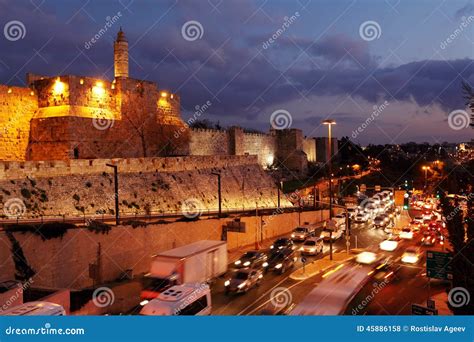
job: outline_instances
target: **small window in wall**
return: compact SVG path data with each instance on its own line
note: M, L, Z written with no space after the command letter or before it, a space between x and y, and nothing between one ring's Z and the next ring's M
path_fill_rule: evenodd
M74 159L79 159L79 151L78 147L75 147L73 151Z

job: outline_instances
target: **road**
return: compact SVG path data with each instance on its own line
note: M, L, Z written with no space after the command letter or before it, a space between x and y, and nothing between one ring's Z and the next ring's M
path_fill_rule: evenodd
M219 280L212 286L213 302L213 315L253 315L260 314L262 310L266 308L277 291L287 289L287 293L291 298L292 303L297 304L321 281L322 273L313 276L307 279L298 281L290 278L291 273L296 269L303 267L300 257L294 269L288 271L282 275L278 275L271 273L266 274L262 283L259 287L255 287L245 294L233 295L226 295L224 292L224 283L226 276ZM351 248L356 246L359 248L376 247L380 242L386 238L387 234L380 229L374 229L368 224L352 224L351 244ZM333 248L334 252L346 250L346 246L345 239L343 238L334 243ZM314 260L321 258L329 254L329 246L326 245L322 254L314 257L307 257L308 263ZM396 221L396 225L401 227L408 222L408 217L399 217Z

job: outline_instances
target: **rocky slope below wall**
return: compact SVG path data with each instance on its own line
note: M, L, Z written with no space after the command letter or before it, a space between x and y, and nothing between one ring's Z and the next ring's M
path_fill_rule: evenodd
M176 163L169 164L160 162L168 158L158 159L160 167L153 168L158 164L157 159L148 161L144 158L138 165L128 164L128 168L119 166L119 201L121 214L130 214L171 213L175 212L216 210L218 206L217 191L217 177L210 173L221 172L223 208L242 209L269 207L276 207L278 195L276 187L271 178L258 164L256 158L251 157L243 162L243 158L215 157L208 157L207 167L200 160L195 167L189 164L195 161L192 157L180 159L182 166ZM68 172L59 171L52 166L49 174L46 166L42 165L41 170L33 168L27 172L12 172L11 165L7 172L8 176L0 181L0 201L4 207L0 213L5 217L19 209L24 217L57 216L109 215L114 214L114 183L112 170L94 160L93 170L88 170L86 166L73 172L77 165L68 165ZM282 206L291 204L282 198ZM14 165L24 171L24 165ZM12 177L13 173L24 177Z

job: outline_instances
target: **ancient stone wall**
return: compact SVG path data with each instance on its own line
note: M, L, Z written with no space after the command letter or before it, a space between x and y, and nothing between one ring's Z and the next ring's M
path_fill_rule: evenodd
M29 88L11 87L0 85L0 160L25 160L30 130L30 121L38 107L37 97L35 92Z
M306 154L309 163L310 162L316 162L316 140L313 138L307 138L307 137L303 139L303 150Z
M222 225L231 219L203 219L193 222L177 222L165 224L158 224L134 228L127 226L114 228L106 234L99 234L89 231L85 228L79 228L67 231L64 236L43 241L40 236L30 233L13 233L13 237L17 240L28 264L37 273L33 278L35 287L72 288L80 288L92 286L93 282L89 275L89 265L98 262L98 251L100 242L100 252L101 274L103 281L111 281L118 278L125 270L132 269L134 274L144 273L148 271L152 255L202 239L221 240ZM328 217L326 212L313 211L300 213L289 213L258 217L242 217L241 221L246 223L246 233L228 233L228 250L255 244L256 231L260 232L260 222L265 222L262 232L264 240L288 233L298 225L299 221L313 223ZM0 232L0 245L6 248L0 248L1 281L13 279L16 271L10 248L11 242L4 232Z
M192 129L190 139L190 155L229 155L229 139L227 131L222 130L204 129Z

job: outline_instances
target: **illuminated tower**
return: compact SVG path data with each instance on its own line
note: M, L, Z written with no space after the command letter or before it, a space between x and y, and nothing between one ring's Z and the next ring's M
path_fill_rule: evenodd
M128 43L124 33L121 27L119 32L118 32L116 41L114 43L114 73L115 77L129 77L128 56Z

